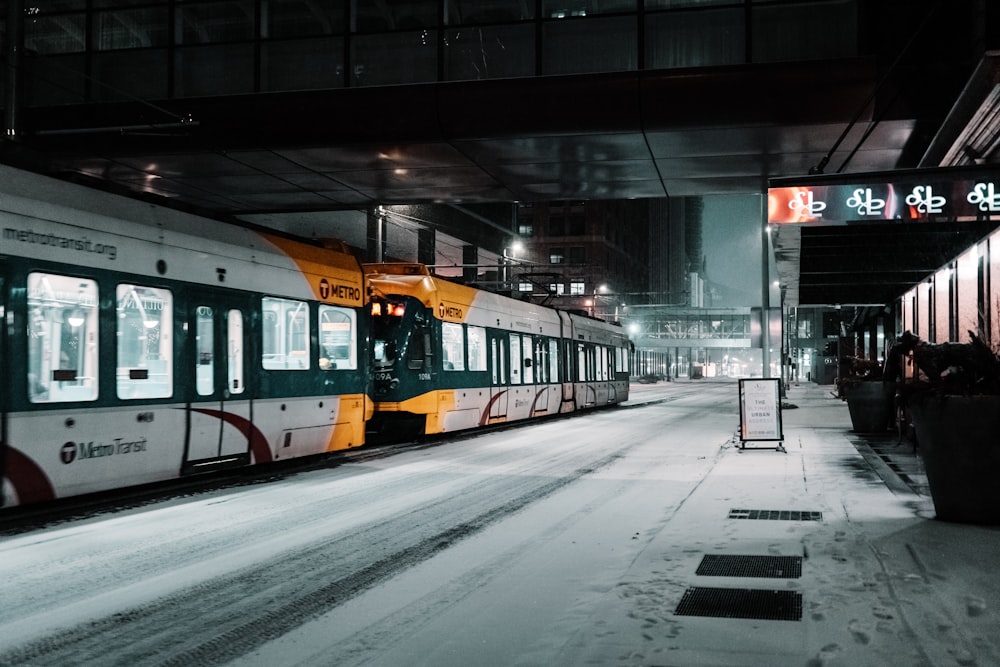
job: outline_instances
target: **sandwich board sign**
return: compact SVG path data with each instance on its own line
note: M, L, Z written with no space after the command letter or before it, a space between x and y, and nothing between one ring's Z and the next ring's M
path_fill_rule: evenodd
M740 430L741 448L745 448L748 441L778 441L777 450L784 451L782 443L783 439L780 396L780 378L753 378L739 380Z

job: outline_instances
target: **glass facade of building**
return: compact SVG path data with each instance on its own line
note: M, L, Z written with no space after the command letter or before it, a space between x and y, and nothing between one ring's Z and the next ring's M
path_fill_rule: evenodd
M25 0L24 43L28 106L137 99L158 99L469 80L747 64L858 56L858 0L371 0Z

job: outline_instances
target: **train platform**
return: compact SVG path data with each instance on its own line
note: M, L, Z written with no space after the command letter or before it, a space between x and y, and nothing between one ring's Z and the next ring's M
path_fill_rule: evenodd
M834 396L832 386L804 384L788 387L783 413L784 452L767 443L747 443L744 450L735 435L712 469L670 523L634 561L617 601L600 611L610 625L617 614L632 614L634 633L618 633L604 656L578 655L582 659L618 657L618 664L688 666L756 665L813 667L843 665L972 666L1000 665L1000 527L947 523L936 519L920 461L911 444L892 435L868 436L853 433L846 404ZM629 402L641 403L658 394L638 387ZM668 392L686 393L701 381L680 382ZM642 599L651 590L673 592Z

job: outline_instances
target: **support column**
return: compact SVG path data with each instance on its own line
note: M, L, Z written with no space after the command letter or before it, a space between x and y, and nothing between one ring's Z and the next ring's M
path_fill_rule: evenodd
M417 234L417 261L422 264L432 266L437 264L436 249L436 230L429 228L419 228ZM434 269L431 269L432 274Z
M767 191L765 187L761 200L761 240L762 244L761 257L761 296L762 300L761 317L762 376L764 378L770 378L770 288L769 257L770 243L768 223L767 198Z
M23 51L23 35L24 7L23 0L7 0L6 30L6 66L7 64L4 106L5 110L4 127L4 139L8 141L15 141L19 139L21 132L20 111L23 105L21 98L23 76L21 62L21 55Z
M478 281L478 265L479 261L478 252L478 247L474 245L464 245L462 250L463 252L463 281L468 284L474 283Z
M385 224L381 206L372 206L367 208L367 247L366 251L367 261L376 263L380 263L384 261L386 244L385 241Z

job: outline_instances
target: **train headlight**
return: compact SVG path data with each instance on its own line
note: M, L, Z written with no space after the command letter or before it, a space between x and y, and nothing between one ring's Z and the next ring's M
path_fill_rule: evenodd
M387 301L374 301L371 305L371 315L375 317L384 315L398 317L402 317L405 312L405 304L401 303L395 303Z

